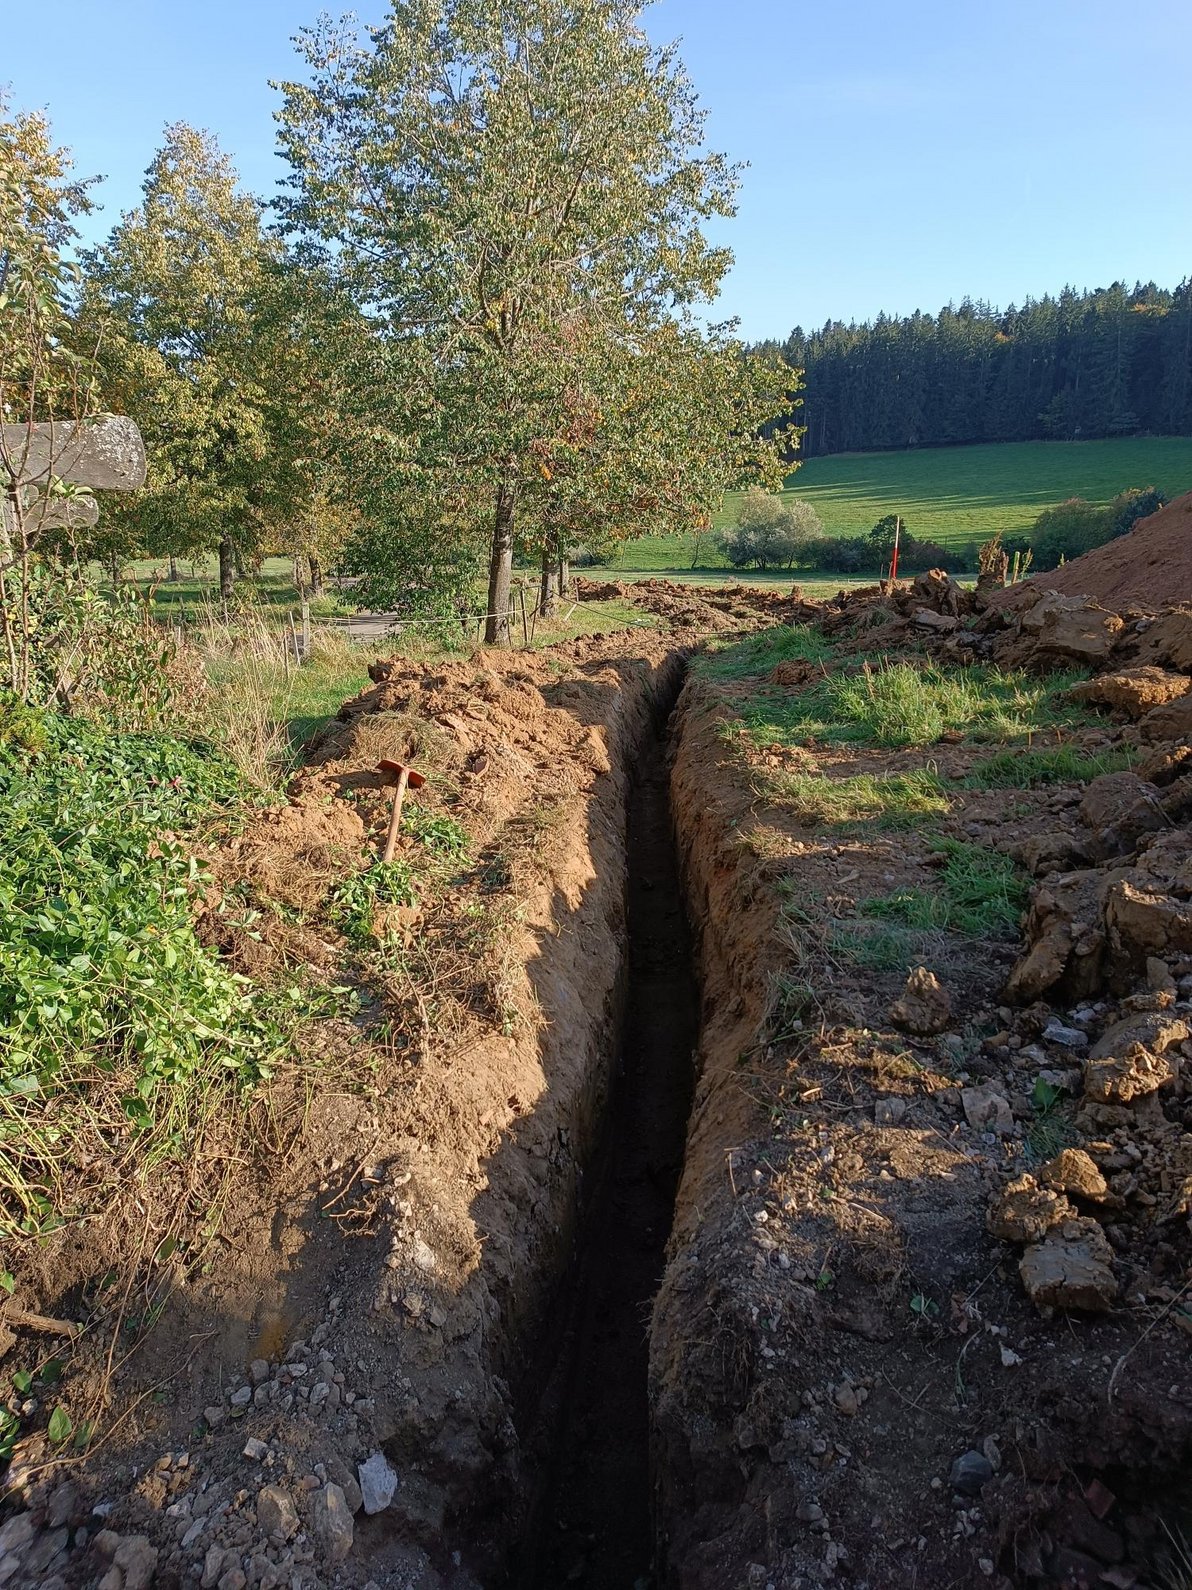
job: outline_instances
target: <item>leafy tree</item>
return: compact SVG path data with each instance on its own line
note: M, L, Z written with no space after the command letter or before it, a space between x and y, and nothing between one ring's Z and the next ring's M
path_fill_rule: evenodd
M232 592L234 556L248 557L262 537L268 449L263 368L254 355L253 323L279 248L262 230L260 201L239 191L235 169L211 136L180 123L167 127L165 141L146 173L142 204L122 218L103 245L84 255L86 319L104 332L105 388L113 406L136 417L146 441L150 472L145 492L110 512L132 528L150 554L218 549L221 595Z
M1126 534L1142 519L1154 514L1169 501L1168 495L1153 486L1129 488L1115 496L1110 505L1112 524L1111 534L1115 537Z
M1110 538L1113 530L1113 514L1109 508L1092 504L1081 498L1075 497L1042 512L1036 521L1028 538L1034 557L1034 566L1041 570L1049 570L1102 544Z
M433 539L483 533L489 548L488 641L503 639L519 507L538 515L543 457L573 420L586 364L582 350L559 361L567 327L578 324L581 344L607 348L618 339L642 353L666 321L713 297L729 258L702 235L705 219L732 214L735 176L721 156L702 149L702 116L673 49L655 50L641 32L636 0L512 0L496 8L483 0L396 0L387 23L364 40L352 25L323 23L299 37L310 80L283 84L280 142L294 172L281 207L286 224L338 271L393 346L392 383L380 394L388 428L407 440L395 446L394 469L424 497L419 516L434 525L433 503L445 503ZM689 447L672 459L676 469L695 456Z
M892 552L897 535L901 547L909 538L905 521L900 516L891 514L885 516L877 522L869 533L868 539L875 548L883 552Z

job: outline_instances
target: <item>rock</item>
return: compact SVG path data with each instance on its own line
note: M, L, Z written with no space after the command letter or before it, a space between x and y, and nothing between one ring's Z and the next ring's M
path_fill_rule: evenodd
M32 1515L26 1512L13 1515L0 1528L0 1557L10 1554L20 1556L35 1536L36 1530Z
M1145 967L1148 986L1153 992L1178 994L1178 986L1166 962L1156 957L1147 957Z
M48 1499L46 1510L46 1524L51 1530L81 1520L84 1515L84 1511L78 1487L67 1479L55 1486Z
M113 1566L121 1571L124 1590L146 1590L153 1583L158 1559L158 1552L144 1535L125 1537L120 1543L113 1556Z
M904 1030L923 1036L938 1034L947 1027L951 1018L951 1001L948 994L931 971L919 965L910 972L902 994L890 1007L889 1016L893 1023Z
M1121 617L1104 609L1089 598L1045 591L1020 617L1021 631L1035 639L1034 654L1041 657L1070 658L1089 665L1105 661L1124 626Z
M1142 887L1130 878L1119 878L1106 892L1105 919L1111 941L1132 960L1140 962L1149 957L1169 953L1186 953L1192 949L1192 905L1156 889Z
M937 632L950 632L956 630L959 626L959 621L955 616L936 612L930 609L921 608L913 611L911 620L914 625Z
M1088 1047L1088 1034L1078 1028L1067 1026L1057 1018L1053 1017L1044 1026L1041 1036L1044 1041L1057 1044L1072 1049L1082 1049Z
M229 1403L234 1408L246 1408L252 1398L252 1388L245 1384L231 1392L229 1396Z
M1001 1136L1011 1136L1015 1130L1013 1114L1008 1099L991 1083L961 1089L961 1103L968 1124L976 1131L993 1132Z
M325 1460L326 1477L340 1486L344 1493L349 1510L353 1514L359 1513L363 1505L363 1500L358 1482L352 1470L337 1453L331 1453Z
M1076 831L1049 831L1031 836L1013 847L1012 854L1032 875L1037 876L1068 870L1078 863L1086 862L1092 859L1088 843Z
M202 1576L200 1582L201 1590L212 1590L218 1583L220 1577L224 1570L225 1549L219 1545L210 1545L205 1555Z
M1153 832L1168 825L1159 790L1130 771L1099 775L1088 784L1079 806L1080 819L1091 832L1089 847L1095 858L1103 859L1134 849L1143 833Z
M1050 1230L1076 1214L1068 1200L1052 1189L1040 1187L1031 1175L1024 1174L1006 1186L987 1214L987 1226L992 1235L1002 1240L1025 1244L1039 1240Z
M1192 1030L1184 1020L1161 1012L1143 1012L1128 1016L1108 1027L1090 1051L1089 1060L1099 1060L1113 1058L1126 1053L1136 1045L1141 1045L1157 1054L1162 1054L1173 1045L1182 1043L1192 1036Z
M1066 1148L1042 1165L1039 1171L1039 1179L1044 1186L1094 1202L1104 1201L1109 1195L1108 1184L1097 1165L1086 1151L1074 1148Z
M266 1535L288 1541L297 1533L299 1526L297 1511L293 1500L288 1491L278 1485L267 1485L258 1492L256 1507L258 1525Z
M341 1487L329 1482L315 1494L312 1510L312 1530L329 1561L334 1564L343 1561L351 1551L354 1535L353 1519Z
M1020 1262L1019 1270L1027 1294L1036 1306L1097 1312L1108 1310L1117 1297L1119 1288L1111 1266L1113 1251L1097 1221L1077 1216L1050 1232L1044 1240L1029 1247Z
M244 1457L254 1461L261 1461L268 1453L268 1444L256 1437L250 1437L245 1443L242 1453Z
M244 1590L247 1583L246 1575L241 1567L237 1566L226 1571L218 1581L218 1590Z
M384 1510L392 1500L398 1484L398 1476L384 1455L375 1451L365 1462L360 1464L357 1471L363 1509L366 1514L371 1515Z
M1140 723L1139 730L1145 740L1152 742L1187 740L1192 734L1192 696L1184 695L1147 713Z
M1186 675L1152 665L1137 665L1101 675L1077 685L1069 693L1073 700L1106 705L1135 719L1184 695L1192 682Z
M1061 986L1073 1002L1096 994L1101 988L1106 937L1104 927L1104 899L1115 878L1122 876L1102 869L1084 869L1049 879L1034 889L1025 924L1025 938L1029 947L1011 971L1004 993L1010 1004L1029 1004L1054 987Z
M210 1430L218 1429L226 1422L227 1414L225 1409L221 1406L212 1405L205 1408L203 1412L204 1419Z
M853 1417L859 1412L861 1404L856 1388L846 1381L837 1385L833 1393L833 1400L838 1410L847 1417Z
M912 599L939 614L955 617L965 608L972 608L964 589L945 570L931 569L922 572L914 578L910 591Z
M249 1376L252 1386L258 1386L269 1379L270 1369L268 1361L262 1358L255 1358L249 1365Z
M1157 1056L1140 1044L1134 1044L1126 1053L1115 1058L1090 1060L1085 1068L1085 1097L1097 1103L1126 1104L1137 1098L1143 1097L1174 1081L1177 1071L1175 1064L1166 1056Z
M962 1454L953 1462L949 1476L952 1489L962 1495L973 1497L978 1496L985 1485L993 1478L994 1470L989 1458L982 1452L971 1450Z
M902 1098L897 1096L890 1096L876 1101L874 1108L874 1120L876 1126L893 1126L899 1124L905 1116L907 1107L906 1101Z

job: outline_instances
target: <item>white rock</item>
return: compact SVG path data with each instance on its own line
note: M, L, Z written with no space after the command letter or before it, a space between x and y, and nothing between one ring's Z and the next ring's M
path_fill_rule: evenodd
M357 1467L358 1476L365 1514L379 1513L390 1505L398 1485L398 1476L383 1454L377 1451Z

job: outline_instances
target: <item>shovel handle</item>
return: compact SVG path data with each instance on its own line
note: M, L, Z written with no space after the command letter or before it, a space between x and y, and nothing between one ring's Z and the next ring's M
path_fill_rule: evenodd
M399 829L405 793L409 779L409 770L403 766L399 773L395 788L389 824L382 859L385 864L393 860Z

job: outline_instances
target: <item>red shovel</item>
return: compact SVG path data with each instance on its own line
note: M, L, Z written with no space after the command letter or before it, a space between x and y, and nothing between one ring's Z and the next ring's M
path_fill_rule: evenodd
M392 862L397 839L406 789L419 789L425 782L424 776L412 768L391 759L382 759L377 765L377 771L386 776L386 782L395 785L391 815L382 858L385 863Z

